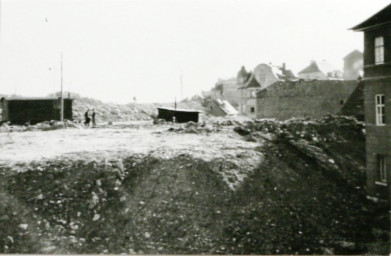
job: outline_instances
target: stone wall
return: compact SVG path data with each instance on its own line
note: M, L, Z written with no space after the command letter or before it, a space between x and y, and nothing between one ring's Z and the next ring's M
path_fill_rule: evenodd
M358 84L358 81L335 81L326 80L322 81L308 81L286 82L278 82L257 93L257 118L274 118L283 120L295 117L319 117L328 114L339 114L342 108L355 90Z

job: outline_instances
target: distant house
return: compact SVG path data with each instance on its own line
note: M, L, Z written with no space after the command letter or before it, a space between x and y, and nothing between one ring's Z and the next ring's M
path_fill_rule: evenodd
M325 61L316 61L312 60L309 66L308 66L302 70L298 73L299 78L306 80L329 80L342 79L343 77L343 72L334 67Z
M346 80L355 80L363 77L363 53L357 50L354 50L347 55L343 58L344 62L344 68L343 79Z
M216 92L213 94L215 99L219 99L228 101L233 105L238 106L240 99L239 95L238 94L238 90L240 86L236 77L231 77L233 78L225 79L218 79L213 90Z
M256 99L256 94L257 92L266 88L277 82L282 81L291 81L296 79L296 78L291 70L287 70L285 64L281 66L274 66L266 64L259 64L254 68L253 72L249 74L247 79L242 83L240 95L241 95L241 100L240 104L239 109L240 114L245 115L252 118L256 118L257 114L256 112L257 108Z
M391 190L391 53L391 4L386 7L374 15L351 29L364 32L364 102L366 129L366 160L367 168L366 172L367 184L367 193L370 198L380 198L390 200Z
M215 116L234 116L238 114L238 112L228 101L224 100L216 99L217 100L211 99L207 99L204 105L205 108L208 113Z
M242 66L238 73L236 77L232 77L228 79L218 79L213 89L209 91L203 91L202 94L203 97L209 97L215 99L219 99L224 101L228 101L230 104L236 108L239 106L241 98L239 89L242 85L244 81L248 79L249 74L246 70L244 66Z
M0 101L2 110L2 116L1 120L4 122L10 122L14 124L24 124L28 122L31 124L33 124L45 121L56 120L60 120L61 116L61 103L60 98L6 98L2 97ZM64 119L73 120L72 109L72 102L73 100L69 98L64 98Z

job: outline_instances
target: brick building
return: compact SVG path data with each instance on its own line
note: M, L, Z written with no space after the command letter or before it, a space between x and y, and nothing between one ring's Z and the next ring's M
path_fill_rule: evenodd
M386 7L374 15L351 29L355 31L360 31L364 32L364 97L366 132L366 151L367 173L367 191L369 196L379 198L390 199L391 191L390 189L391 177L391 87L391 4Z

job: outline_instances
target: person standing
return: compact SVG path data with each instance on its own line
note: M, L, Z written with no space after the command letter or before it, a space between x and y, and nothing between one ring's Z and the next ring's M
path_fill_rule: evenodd
M96 122L95 115L96 115L94 109L92 109L92 117L91 115L92 119L92 125L95 129L96 126Z
M90 121L89 114L89 110L88 108L84 115L85 119L85 123L84 121L85 126L89 126Z

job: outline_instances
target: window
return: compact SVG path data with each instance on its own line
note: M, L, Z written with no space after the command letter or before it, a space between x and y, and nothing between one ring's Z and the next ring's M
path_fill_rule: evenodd
M251 113L255 113L255 108L253 107L251 107L250 110Z
M384 63L384 41L383 37L376 37L375 40L375 64L380 64Z
M379 175L379 181L385 183L387 182L387 178L386 161L384 155L377 155L377 167Z
M385 98L383 94L377 94L376 97L376 125L385 125Z

